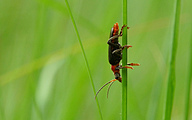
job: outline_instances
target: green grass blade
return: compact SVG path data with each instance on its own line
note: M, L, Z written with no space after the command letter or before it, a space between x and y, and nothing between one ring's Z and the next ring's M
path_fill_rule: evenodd
M189 70L188 77L186 89L186 93L185 108L185 117L184 115L185 119L183 120L189 120L189 111L190 101L189 103L190 99L190 92L192 80L192 73L191 75L192 71L192 46L191 48L192 44L192 40L190 42L190 54L189 63L190 61ZM191 38L192 39L192 35Z
M169 72L169 77L168 81L167 94L165 110L165 114L164 119L166 120L170 120L171 118L172 109L174 97L175 85L176 80L175 77L175 63L176 59L177 47L179 36L179 26L180 16L180 12L181 0L177 0L176 3L176 7L175 20L174 27L173 40L172 45L171 58Z
M127 120L127 69L122 69L122 120ZM123 0L123 24L127 25L127 0ZM123 45L127 45L127 29L123 29L122 44ZM123 66L127 65L127 49L125 49L124 51L123 49L123 53L122 64Z
M74 19L70 8L69 4L67 0L65 0L65 2L67 6L71 19L74 26L74 28L76 32L79 42L80 45L82 50L83 54L86 64L88 71L88 72L91 82L94 94L96 95L95 87L93 81L93 80L90 69L86 55L84 49L83 45L81 41L79 33ZM102 116L101 110L99 104L98 100L96 97L96 101L98 108L101 120L103 119Z

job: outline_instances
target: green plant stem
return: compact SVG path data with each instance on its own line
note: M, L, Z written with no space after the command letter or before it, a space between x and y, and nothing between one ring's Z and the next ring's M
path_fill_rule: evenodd
M122 72L122 120L127 120L127 69L123 69ZM123 24L127 25L127 0L123 0ZM123 52L122 64L123 66L127 65L127 49L124 49ZM124 29L123 32L122 41L122 45L127 45L127 29Z
M174 97L175 85L176 81L175 76L175 67L176 57L177 47L179 36L179 26L180 16L180 12L181 0L177 0L176 3L176 8L174 27L173 40L172 45L171 58L169 71L169 75L167 91L166 103L165 110L165 115L164 119L166 120L170 120L171 118L172 109Z
M94 94L95 96L96 94L95 87L93 81L93 80L90 69L87 58L85 52L82 42L80 38L80 37L76 24L71 11L69 4L67 0L65 0L65 2L67 6L71 19L75 30L79 41L80 46L82 50L85 61L87 68L88 72L91 82ZM101 111L99 103L97 98L96 97L96 101L100 116L101 120L103 120Z
M185 109L185 114L184 118L186 118L183 120L189 120L189 111L190 101L189 103L190 99L190 92L192 80L192 73L191 75L192 71L192 46L191 48L192 44L192 36L191 34L190 48L190 54L189 63L190 61L189 70L188 77L186 89L186 94Z

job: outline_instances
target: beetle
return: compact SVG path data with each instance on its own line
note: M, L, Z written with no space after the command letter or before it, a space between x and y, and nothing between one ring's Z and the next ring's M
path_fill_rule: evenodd
M122 53L123 49L127 48L132 47L131 45L127 45L121 46L121 44L119 42L118 38L123 35L123 32L122 32L125 27L128 29L130 28L125 25L124 24L121 28L120 34L119 31L119 27L118 23L115 23L113 27L111 28L110 37L107 43L109 45L108 50L108 58L109 62L111 65L111 69L113 72L115 77L116 78L112 80L103 85L98 91L95 96L95 98L96 98L98 94L104 87L110 83L111 83L109 87L108 86L107 97L108 97L109 90L111 86L114 82L118 80L120 82L122 82L122 78L120 74L120 69L126 68L133 69L133 67L129 67L132 66L138 66L141 64L135 63L126 64L129 65L129 66L125 66L119 65L120 62L122 58Z

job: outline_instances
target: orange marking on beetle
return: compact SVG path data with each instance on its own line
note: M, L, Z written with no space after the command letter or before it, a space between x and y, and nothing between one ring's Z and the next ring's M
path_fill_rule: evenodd
M117 65L111 65L111 69L115 75L115 73L119 73L120 70L115 68L119 66L119 64L115 64Z

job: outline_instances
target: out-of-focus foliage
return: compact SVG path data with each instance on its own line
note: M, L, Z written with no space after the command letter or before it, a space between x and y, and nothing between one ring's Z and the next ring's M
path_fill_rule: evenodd
M34 0L30 1L18 0L1 0L0 3L0 97L0 119L3 120L90 120L96 120L100 119L91 84L84 60L73 25L70 18L64 1L58 0ZM135 1L133 0L128 2L128 12L129 16L128 21L130 28L128 33L129 37L129 44L134 46L128 50L129 62L141 63L141 66L129 71L128 94L128 119L135 120L162 120L164 105L168 74L173 27L175 1L155 0ZM114 78L108 62L108 47L107 42L110 30L114 23L117 22L122 26L122 2L113 0L92 1L88 0L73 0L69 1L85 50L91 70L95 86L97 90L106 82ZM173 120L180 120L184 118L184 113L185 88L188 74L189 56L189 43L191 39L191 9L192 1L186 0L182 2L182 6L180 28L180 33L176 63L176 86L172 117ZM98 96L102 113L105 120L116 120L121 119L121 83L115 82L110 90L109 99L106 98L107 88L103 89Z

